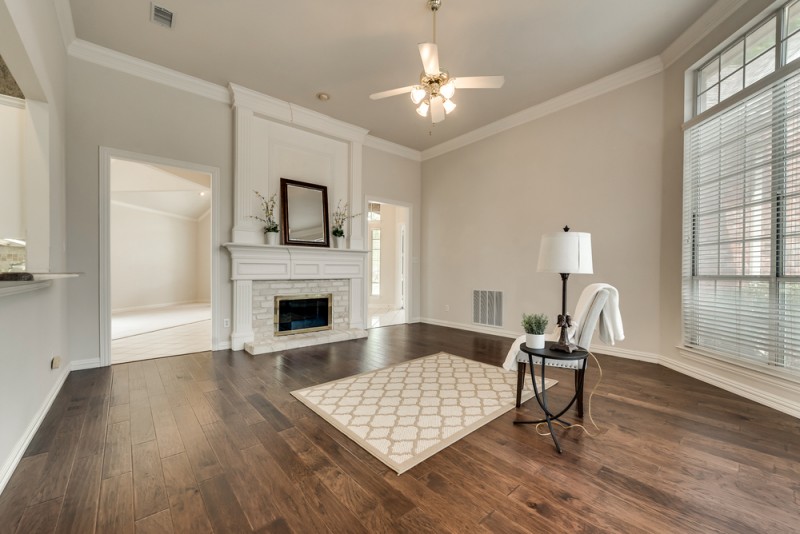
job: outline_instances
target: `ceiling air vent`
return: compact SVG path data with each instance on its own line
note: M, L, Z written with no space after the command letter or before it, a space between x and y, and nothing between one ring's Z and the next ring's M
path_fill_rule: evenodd
M151 7L151 21L169 28L173 27L173 20L174 14L166 8L159 6L152 2Z

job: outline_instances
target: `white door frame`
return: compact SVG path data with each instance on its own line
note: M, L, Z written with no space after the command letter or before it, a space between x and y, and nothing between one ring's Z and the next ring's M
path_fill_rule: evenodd
M211 295L212 317L212 350L222 349L221 336L221 322L219 270L221 258L220 227L220 172L219 168L100 146L99 151L99 292L100 366L111 366L111 314L110 209L111 200L110 191L111 170L110 165L111 159L118 159L141 163L171 166L209 174L211 178Z
M404 309L405 307L405 323L408 324L412 322L411 311L413 308L413 290L415 282L413 274L411 257L412 259L413 243L414 208L412 203L392 199L385 197L366 195L365 217L364 218L367 223L367 233L368 231L368 223L366 213L368 211L370 202L388 204L406 208L409 210L408 215L408 223L406 232L404 272L406 277ZM367 292L368 298L370 293L371 281L367 280ZM367 235L365 242L370 238ZM369 314L367 306L367 316ZM366 249L369 250L369 244Z

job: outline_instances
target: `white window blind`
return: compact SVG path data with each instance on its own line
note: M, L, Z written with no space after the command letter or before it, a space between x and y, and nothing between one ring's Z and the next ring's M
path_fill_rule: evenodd
M720 355L800 371L800 75L794 74L687 129L685 133L683 282L684 343L688 346L710 351Z

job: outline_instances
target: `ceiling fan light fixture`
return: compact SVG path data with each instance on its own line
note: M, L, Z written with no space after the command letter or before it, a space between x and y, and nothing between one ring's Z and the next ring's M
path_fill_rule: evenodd
M448 82L441 86L439 92L445 99L449 99L453 97L455 92L455 86L454 79L450 79Z
M419 85L417 85L412 89L411 94L411 99L414 104L419 104L427 95L425 88Z
M433 124L443 121L446 115L452 112L456 108L456 104L452 102L456 89L480 89L501 88L504 83L504 76L483 76L451 77L449 72L440 65L436 35L436 15L441 6L442 0L425 0L427 5L433 16L433 37L431 41L417 44L423 68L418 83L395 89L371 94L369 99L378 100L402 94L410 93L410 98L416 107L417 114L423 117L430 117Z

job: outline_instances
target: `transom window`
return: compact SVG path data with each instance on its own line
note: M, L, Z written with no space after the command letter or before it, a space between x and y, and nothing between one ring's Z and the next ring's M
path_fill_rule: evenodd
M800 57L800 0L791 0L703 64L695 73L695 114L699 114L722 102L794 60Z

